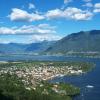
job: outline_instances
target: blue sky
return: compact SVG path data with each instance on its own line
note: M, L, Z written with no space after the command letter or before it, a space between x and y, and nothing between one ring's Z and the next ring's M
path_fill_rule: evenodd
M100 28L100 21L99 23L100 17L100 1L98 0L8 0L1 0L0 5L0 43L7 43L11 42L22 43L27 43L38 42L46 40L52 41L53 40L58 40L67 35L73 33L81 31L87 31L96 29L99 30Z

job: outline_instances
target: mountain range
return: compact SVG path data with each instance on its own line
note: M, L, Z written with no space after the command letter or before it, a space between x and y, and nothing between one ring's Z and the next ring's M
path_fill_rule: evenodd
M100 52L100 30L93 30L91 31L81 31L77 33L73 33L65 37L58 41L48 48L45 52L54 53L61 53L76 52Z
M0 54L15 54L28 53L37 53L42 52L52 45L52 44L56 42L54 41L49 41L51 42L47 41L42 41L44 42L34 43L28 44L14 43L2 44L1 42L0 47Z
M15 53L13 54L29 53L39 53L48 54L46 53L53 54L61 53L63 54L71 52L100 52L100 30L93 30L91 31L81 31L77 33L73 33L69 35L68 35L60 40L56 41L45 41L37 43L26 44L16 43L0 44L0 54L10 54Z

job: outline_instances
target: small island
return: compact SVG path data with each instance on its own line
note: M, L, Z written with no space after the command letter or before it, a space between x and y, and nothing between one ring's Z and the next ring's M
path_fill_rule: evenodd
M89 71L91 71L93 69L94 65L93 63L83 62L69 62L45 61L31 61L29 62L0 62L0 96L3 98L7 98L4 100L57 100L72 100L73 97L79 94L80 94L80 89L77 87L70 84L60 83L50 83L47 81L56 77L61 77L65 75L78 75L86 73Z

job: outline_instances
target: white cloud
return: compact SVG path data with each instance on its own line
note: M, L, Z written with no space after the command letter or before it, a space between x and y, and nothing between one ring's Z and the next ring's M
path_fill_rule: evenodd
M27 26L25 25L21 27L14 27L10 28L6 27L0 27L0 34L24 34L22 35L29 34L55 34L56 32L54 27L47 24L40 24L36 26L32 25ZM44 27L45 26L47 27Z
M99 13L100 11L100 9L94 9L93 13L94 12L95 13Z
M67 3L72 2L72 0L64 0L64 4L69 4Z
M19 27L10 27L12 28L6 27L0 27L0 34L7 35L7 34L12 35L24 35L22 36L27 35L28 35L28 38L30 36L29 40L31 41L29 42L37 42L45 40L51 41L54 40L58 40L62 38L55 33L57 33L55 29L55 26L51 26L48 24L40 24L35 26L34 25L30 25L26 26L26 25Z
M68 7L70 8L67 8L64 12L65 17L67 17L71 19L80 20L87 20L91 19L92 15L92 13L88 11L79 9L78 8L74 8Z
M93 13L91 11L79 9L79 8L72 7L68 7L65 9L58 9L50 10L44 13L38 13L40 12L36 13L38 12L33 13L29 13L26 11L16 8L12 9L12 12L9 16L9 17L11 20L12 21L21 21L26 22L24 21L29 22L40 20L46 19L44 20L49 19L53 19L62 18L66 19L81 20L89 20L93 17ZM90 7L91 6L92 8L92 4L90 3L86 3L88 4L84 6L89 6ZM95 10L94 12L96 12Z
M93 6L96 8L100 8L100 3L97 3Z
M55 18L63 17L62 16L63 11L59 9L53 9L55 10L51 10L47 12L45 16L50 19Z
M56 26L51 26L48 24L39 24L38 27L43 29L47 28L45 29L50 29L55 30L56 28Z
M57 9L53 10L47 12L46 16L48 19L57 18L63 18L67 19L80 20L90 20L91 19L93 15L90 11L78 9L79 8L69 7L64 10Z
M29 3L29 9L34 9L35 7L35 5L31 3Z
M62 5L61 9L65 9L66 7L66 5L67 7L69 3L73 2L73 0L64 0L64 4Z
M40 20L44 19L44 16L38 14L32 13L31 14L26 11L16 8L14 8L13 7L12 12L9 16L9 18L13 21L23 21L30 22L38 20Z
M94 8L93 12L95 13L99 13L100 11L100 3L96 3L94 6Z
M45 35L47 34L43 35L33 35L32 37L32 41L35 42L44 41L45 40L52 41L61 39L61 37L56 35L51 34Z
M93 4L89 2L88 2L82 6L86 7L93 7Z
M8 33L14 34L16 32L12 31L14 30L7 27L0 27L0 34L10 34Z
M93 0L82 0L85 2L91 2Z

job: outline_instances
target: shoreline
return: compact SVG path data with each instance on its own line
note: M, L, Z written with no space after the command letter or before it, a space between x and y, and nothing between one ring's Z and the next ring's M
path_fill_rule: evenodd
M41 56L47 56L45 57L49 56L48 57L50 56L61 57L65 56L63 57L71 57L76 58L74 57L83 58L96 58L100 59L100 56L96 55L97 56L88 55L90 56L86 55L82 56L83 55L68 55L60 54L62 55L56 54L47 55L45 54L37 54L39 55L30 54L26 53L28 54L1 54L0 57L4 57L9 56L9 57L16 56L22 56L26 55L31 56L38 56L36 57Z
M60 84L56 83L52 84L53 83L48 83L48 80L51 80L57 77L64 77L66 75L78 75L83 74L83 73L85 70L87 74L87 71L91 71L89 69L93 69L92 68L92 67L90 63L77 62L76 64L76 62L56 61L52 62L54 61L31 61L29 62L12 62L4 63L0 63L0 66L2 66L0 69L0 76L4 74L10 74L11 76L16 75L20 80L21 78L21 80L24 85L26 89L27 90L32 91L30 90L38 91L37 87L38 88L40 88L38 89L42 91L41 92L41 93L45 93L48 94L50 89L51 90L57 94L57 95L61 95L62 98L62 94L66 96L67 96L66 93L67 93L66 91L64 87L63 89L63 86L67 88L68 87L70 87L72 89L74 89L74 93L72 90L72 92L74 96L79 95L80 88L77 87L70 84L58 83ZM85 65L86 69L80 69ZM48 90L48 85L49 87L50 88ZM45 89L43 90L41 90L43 88ZM69 89L67 91L71 91ZM72 98L71 95L70 97ZM90 68L88 69L86 68Z
M32 77L34 82L36 80L40 81L43 80L47 80L52 79L56 77L60 77L68 75L79 75L89 72L87 71L91 71L94 67L94 64L90 63L80 62L70 62L60 61L62 62L58 61L59 62L55 61L54 62L52 61L49 62L49 61L44 62L46 61L34 61L32 62L6 62L0 63L2 67L0 69L1 69L0 74L4 73L8 73L8 72L12 74L16 74L19 77L21 77L27 81L27 78L25 77L30 77L28 78ZM3 70L2 68L3 66Z

